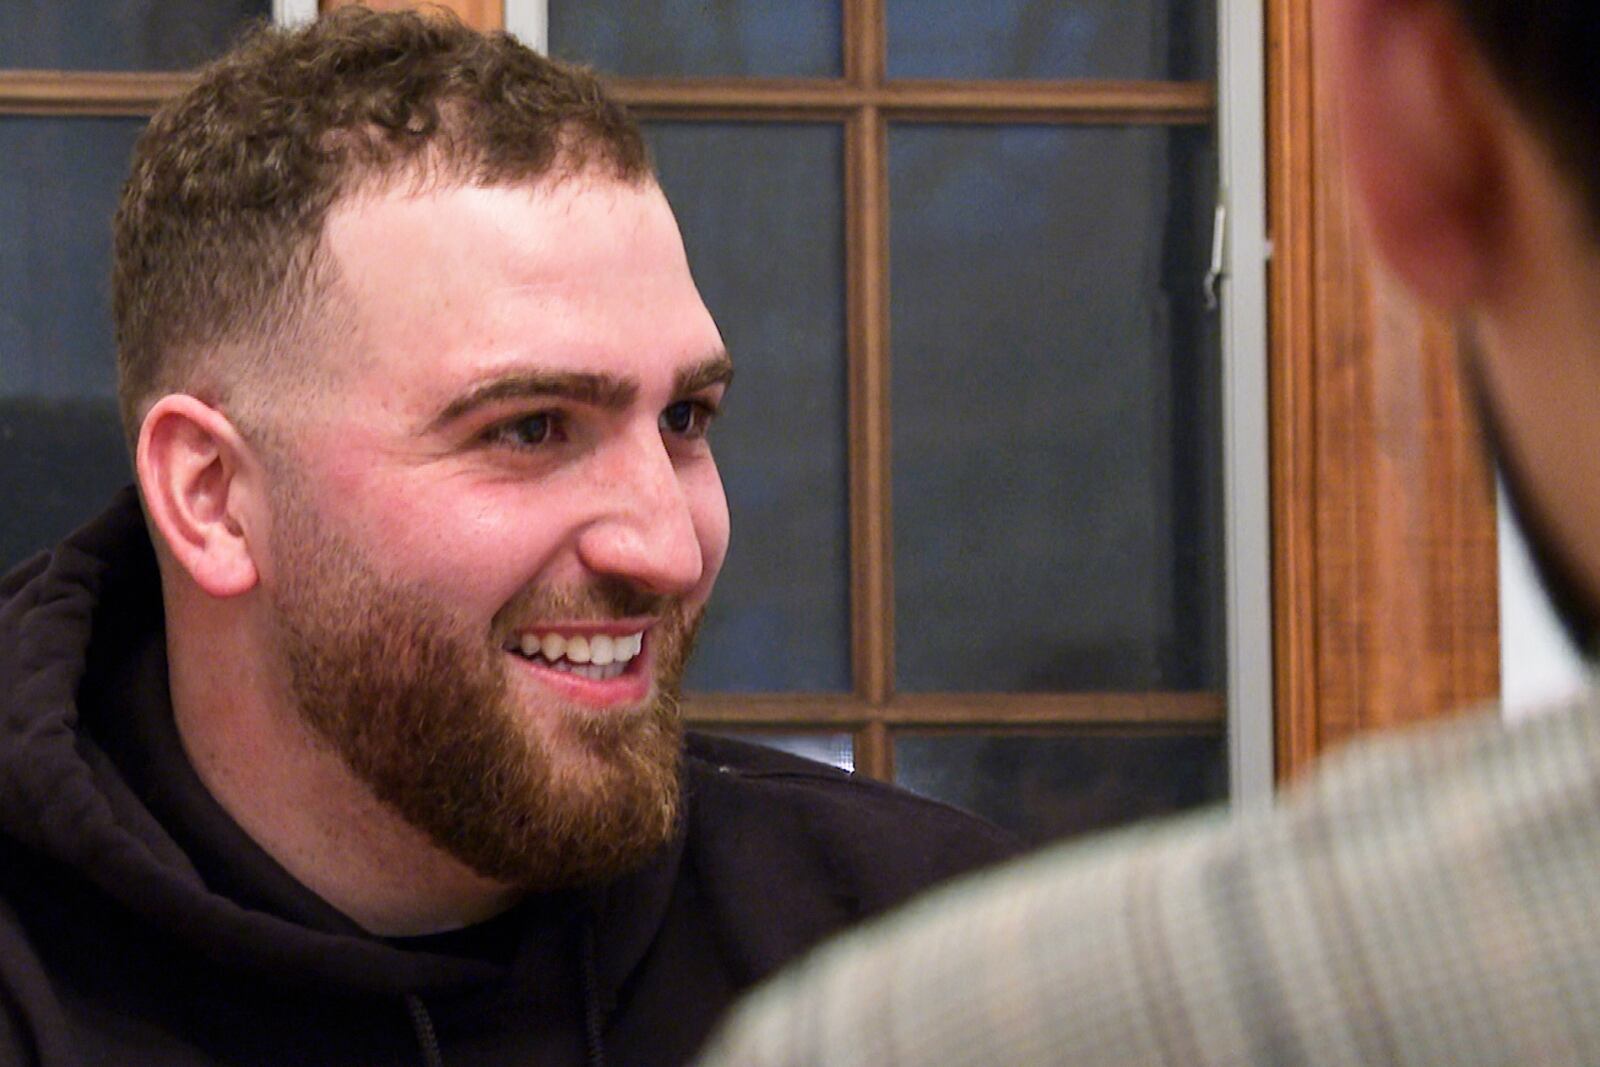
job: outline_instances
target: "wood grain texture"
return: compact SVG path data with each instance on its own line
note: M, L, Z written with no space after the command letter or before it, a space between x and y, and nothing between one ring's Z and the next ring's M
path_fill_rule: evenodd
M1209 82L1124 82L1088 81L972 83L900 80L883 84L817 79L666 79L616 78L607 80L608 88L629 107L654 117L724 117L732 113L761 119L780 114L800 118L840 120L864 108L876 108L895 121L987 123L1005 122L1094 124L1151 123L1200 126L1214 120L1216 88Z
M1495 696L1498 688L1498 588L1492 483L1461 394L1457 333L1450 322L1418 306L1376 263L1353 216L1340 168L1338 131L1312 27L1309 0L1286 0L1270 8L1269 87L1270 208L1275 257L1271 279L1276 706L1279 777L1292 777L1325 751L1364 731L1437 717Z
M1226 698L1221 692L1149 692L900 694L879 705L848 694L772 694L694 693L685 698L685 714L690 722L700 724L859 729L878 721L892 726L959 727L1120 727L1222 727L1226 717Z
M860 88L868 88L882 85L886 78L887 60L887 48L885 7L887 0L843 0L842 17L845 30L842 46L842 63L845 79L849 85Z
M882 720L873 720L855 731L852 740L855 771L881 781L893 782L895 778L895 764L893 744L887 725Z
M1317 750L1316 576L1315 452L1316 400L1314 376L1315 247L1314 230L1312 59L1309 4L1283 2L1268 4L1268 92L1267 96L1269 225L1274 251L1269 270L1270 330L1271 490L1273 537L1274 702L1277 767L1280 779L1311 762Z
M184 73L43 71L39 70L0 71L0 114L79 116L133 116L150 115L163 103L185 91L195 80L193 75Z
M611 79L607 84L620 100L647 118L740 119L755 121L844 121L871 107L897 122L1202 125L1212 121L1215 108L1214 88L1208 83L993 83L980 86L938 82L899 82L877 86L858 86L836 81L653 79ZM179 73L125 73L0 71L0 114L147 115L191 84L193 76Z
M881 115L869 107L847 123L846 165L847 285L849 353L849 415L853 668L856 695L879 705L892 693L894 672L893 542L891 520L891 441L889 395L890 372L887 276L888 245L886 128Z
M444 8L454 12L468 25L481 31L504 29L504 0L415 0L319 0L319 10L325 12L355 3L359 3L375 10L388 11L420 7Z

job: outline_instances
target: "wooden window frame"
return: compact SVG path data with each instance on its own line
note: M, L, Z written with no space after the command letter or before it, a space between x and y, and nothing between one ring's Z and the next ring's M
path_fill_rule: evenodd
M1034 731L1054 727L1125 733L1224 733L1227 714L1226 694L1210 691L899 694L894 687L893 539L891 529L888 173L887 142L889 123L996 123L1191 126L1215 123L1217 90L1211 82L1078 80L1044 81L888 80L885 0L843 0L843 76L838 79L613 79L610 87L643 120L830 122L840 125L844 138L851 573L852 689L849 693L691 693L685 701L688 721L699 726L762 730L848 731L853 736L856 771L881 779L893 779L892 729ZM0 114L70 116L147 115L192 82L188 74L0 71Z
M845 694L691 694L686 709L691 722L715 728L845 730L853 735L856 771L879 779L894 779L892 730L1032 730L1069 727L1139 733L1224 731L1227 699L1221 692L936 693L902 694L895 692L888 255L888 130L891 122L1164 125L1210 125L1216 114L1215 86L1210 82L890 80L887 76L886 0L843 0L843 76L839 79L613 79L611 86L642 120L842 122L844 137L853 692Z
M1496 694L1499 658L1493 493L1455 377L1453 329L1412 306L1376 273L1353 225L1338 177L1336 127L1316 78L1319 53L1308 0L1267 0L1266 13L1268 209L1274 256L1270 278L1270 421L1276 748L1279 777L1295 775L1329 747L1360 731L1433 716ZM702 695L690 701L690 717L707 725L849 729L862 771L890 777L889 726L1222 727L1226 703L1217 694L894 695L891 545L887 516L889 435L885 141L887 121L1210 122L1216 107L1212 86L1180 83L1009 83L887 82L882 0L844 0L844 79L816 81L620 81L619 91L645 118L842 121L845 133L850 375L853 693L813 695ZM146 116L190 83L185 74L0 71L0 115Z

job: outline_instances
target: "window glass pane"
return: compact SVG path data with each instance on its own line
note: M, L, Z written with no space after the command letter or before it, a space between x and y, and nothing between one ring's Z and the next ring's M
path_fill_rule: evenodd
M907 127L890 131L893 472L897 675L901 688L914 691L1221 689L1224 638L1220 453L1219 350L1215 317L1203 307L1214 169L1208 131L1169 128Z
M1035 843L1101 829L1143 818L1172 813L1225 798L1227 790L1226 751L1222 736L1214 734L1124 736L1051 734L906 733L895 736L896 778L906 788L977 813Z
M840 0L551 0L547 16L551 54L592 64L610 74L645 77L783 76L790 77L838 77L841 72Z
M708 732L748 742L764 745L848 771L854 771L853 740L849 733L816 734L804 733L784 733L750 730L717 729Z
M0 394L0 574L42 549L56 543L101 510L116 490L132 482L132 478L114 400L90 397L66 400Z
M0 117L0 569L54 542L97 511L113 490L131 480L115 409L115 361L109 307L110 226L115 202L142 119L64 119Z
M1215 72L1215 4L1209 0L993 0L981 4L961 0L887 0L889 76L895 78L1210 80Z
M0 4L0 67L19 68L125 70L177 70L192 67L222 53L251 19L271 19L271 0L7 0Z
M651 123L647 129L663 183L680 221L696 279L736 363L736 381L712 437L729 500L733 526L730 554L711 604L686 684L697 689L838 691L850 687L848 493L841 129L831 125Z

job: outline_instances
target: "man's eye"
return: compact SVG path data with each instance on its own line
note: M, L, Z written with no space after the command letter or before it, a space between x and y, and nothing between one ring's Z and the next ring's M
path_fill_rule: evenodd
M660 417L660 425L663 430L674 435L691 439L704 438L716 413L714 408L705 402L687 400L672 404L663 411Z
M521 416L498 424L487 431L485 438L489 443L517 448L530 448L549 443L559 435L560 427L558 416L553 413L542 412Z

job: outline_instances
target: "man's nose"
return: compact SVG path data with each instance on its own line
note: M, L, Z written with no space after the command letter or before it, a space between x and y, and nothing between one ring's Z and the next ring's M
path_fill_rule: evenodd
M596 476L597 509L578 539L578 551L582 564L594 573L612 576L659 595L681 595L695 588L702 574L704 561L688 495L658 430L639 433L602 451Z

